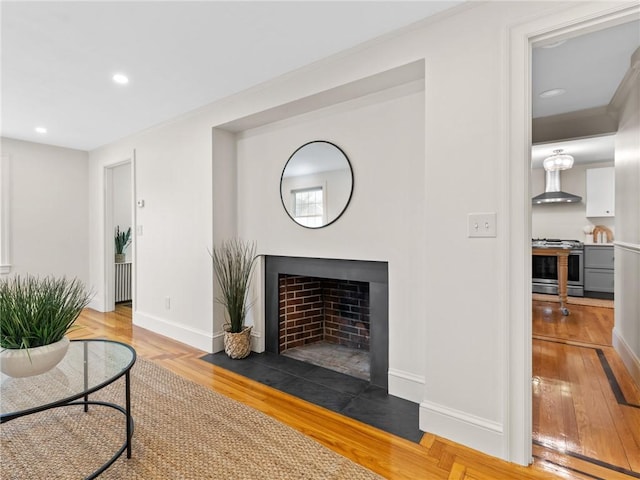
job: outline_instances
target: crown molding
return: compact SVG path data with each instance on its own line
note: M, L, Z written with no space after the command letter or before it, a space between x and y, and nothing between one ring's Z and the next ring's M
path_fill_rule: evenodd
M607 108L610 114L612 114L617 120L620 112L629 94L633 89L638 77L640 74L640 47L634 51L631 57L630 66L613 96L611 101Z

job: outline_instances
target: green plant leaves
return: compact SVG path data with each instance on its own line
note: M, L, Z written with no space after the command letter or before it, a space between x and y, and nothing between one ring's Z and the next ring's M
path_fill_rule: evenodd
M221 246L214 249L212 254L213 264L217 280L222 292L217 300L226 308L229 321L229 332L238 333L242 331L248 307L247 302L247 297L250 284L252 270L256 259L256 247L254 243L250 243L237 239L233 239L224 242Z
M131 241L131 228L130 226L126 232L120 232L119 226L117 226L115 236L115 254L122 254Z
M53 343L60 340L72 326L82 310L89 302L92 295L87 292L83 284L77 279L70 280L63 278L27 276L23 278L17 276L0 280L0 347L11 349L36 347Z

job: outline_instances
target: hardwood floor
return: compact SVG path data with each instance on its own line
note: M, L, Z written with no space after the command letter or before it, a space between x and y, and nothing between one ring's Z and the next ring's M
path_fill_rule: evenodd
M141 356L198 383L253 407L298 430L338 453L389 479L498 480L505 479L545 479L556 478L579 479L627 479L631 477L598 466L574 457L563 455L539 446L534 446L537 455L534 465L526 468L497 459L428 433L424 435L419 444L408 441L316 406L198 359L204 352L130 324L131 309L119 306L115 312L104 314L86 309L76 324L80 326L70 335L74 338L109 338L131 344ZM631 396L632 390L624 391Z
M628 472L640 479L640 392L611 345L611 334L613 326L613 309L572 305L570 316L562 317L557 310L557 304L534 302L533 311L533 424L534 454L542 458L557 458L551 451L563 454L559 463L569 466L569 461L579 460L610 467L602 478L614 478L612 471Z
M614 320L613 315L613 309L579 305L570 305L570 315L562 316L557 303L533 301L533 330L534 338L542 339L547 338L555 340L562 340L572 342L580 342L588 344L608 346L612 346L612 332Z

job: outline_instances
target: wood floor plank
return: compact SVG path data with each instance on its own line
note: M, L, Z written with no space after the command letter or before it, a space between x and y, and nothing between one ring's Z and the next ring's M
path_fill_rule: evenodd
M610 394L610 388L597 356L596 350L582 348L578 349L582 355L584 370L581 377L584 386L583 390L587 393L585 400L589 426L592 433L589 438L584 438L583 442L589 446L589 456L597 458L607 458L609 463L620 466L626 469L631 469L624 448L609 407L616 400ZM594 412L598 412L597 416Z
M616 378L620 377L622 385L631 398L638 398L640 393L615 351L610 345L610 336L613 323L613 310L609 308L572 306L569 318L560 318L544 306L534 302L533 340L534 400L534 439L544 446L552 449L564 459L571 457L562 453L567 452L592 459L592 463L601 462L637 473L640 460L640 417L634 408L619 405L597 352L608 352L604 355L611 358L611 368ZM546 409L556 409L559 403L562 407L550 414ZM543 448L539 445L533 448Z
M591 462L567 455L537 445L533 445L533 452L535 459L534 465L541 469L547 469L552 472L557 471L558 476L562 478L574 478L590 480L596 479L607 480L631 480L633 477ZM553 463L544 463L548 461Z
M606 375L598 375L597 378L600 384L600 388L606 398L606 402L612 422L612 426L616 431L625 454L626 458L631 470L636 472L640 472L640 408L619 404L614 393L611 389L609 380ZM619 370L613 372L616 376L616 382L620 378L624 378L626 372ZM600 364L600 360L592 359L592 363L591 368L596 369ZM612 349L609 349L609 357L612 357Z
M578 305L570 305L571 315L563 316L555 303L535 301L533 305L533 334L553 338L581 342L597 345L605 345L610 346L612 343L613 309L601 307Z
M465 480L466 474L466 467L463 465L458 463L454 463L452 467L449 475L448 480Z
M105 314L86 309L77 323L82 326L70 335L74 338L109 338L131 344L140 356L149 359L170 370L215 391L253 407L294 428L336 452L390 479L410 480L451 479L534 480L559 478L570 479L589 478L560 466L539 461L528 467L522 467L484 454L426 432L420 443L414 443L309 403L211 364L200 359L204 352L136 326L131 325L131 309L119 306L115 312ZM535 349L534 356L554 356L554 350L545 345ZM550 375L558 366L558 362L548 358L545 374ZM598 477L617 480L628 477L617 475ZM555 400L556 404L562 406L564 402ZM549 421L557 421L550 416Z
M640 388L634 381L631 375L622 361L620 357L613 348L602 348L608 363L612 369L618 383L627 401L632 404L640 405Z

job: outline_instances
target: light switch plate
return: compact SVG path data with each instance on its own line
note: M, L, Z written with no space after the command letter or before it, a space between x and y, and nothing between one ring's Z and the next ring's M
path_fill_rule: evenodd
M472 213L468 214L468 237L474 238L475 237L496 237L496 212L490 212L488 213Z

